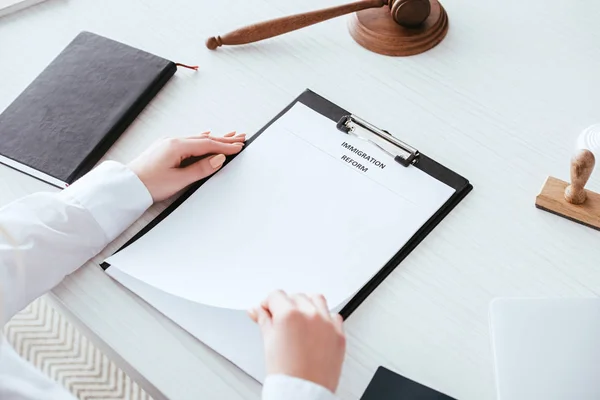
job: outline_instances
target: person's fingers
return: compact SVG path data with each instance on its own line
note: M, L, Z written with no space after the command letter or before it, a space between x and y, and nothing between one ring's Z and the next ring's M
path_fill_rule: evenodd
M258 311L254 308L247 310L248 315L251 319L253 322L258 323Z
M261 307L260 307L255 308L255 309L257 317L256 321L257 323L260 327L263 334L264 335L271 326L271 315L268 311Z
M196 162L184 168L174 171L177 175L181 177L182 181L180 186L182 188L190 184L207 177L219 170L222 166L226 159L225 154L219 154L210 156Z
M201 156L209 154L220 154L231 155L236 154L241 151L244 144L240 142L230 143L225 143L210 139L211 138L197 139L191 139L181 139L175 150L178 154L177 155L182 159L195 156Z
M211 132L209 131L207 131L200 134L187 137L187 139L204 139L210 137Z
M334 313L336 314L331 314L332 320L333 318L334 325L339 333L343 335L344 334L344 330L343 323L344 322L343 317L338 313Z
M328 307L327 302L324 296L319 294L320 295L313 295L309 296L310 299L316 308L319 313L328 319L330 319L330 312Z
M300 311L305 314L310 315L314 315L318 312L315 306L311 300L304 294L296 294L292 296L292 299L295 303Z
M278 290L270 294L265 302L261 306L268 311L274 316L278 314L286 312L294 309L294 304L290 298L284 291Z
M246 134L238 134L234 131L229 133L228 133L223 136L217 136L211 135L211 132L205 132L197 136L193 136L188 139L209 139L220 142L225 143L229 143L244 142L246 138Z
M224 143L230 143L245 142L246 138L246 137L243 133L242 135L238 135L230 137L224 137L208 136L209 139L219 142Z

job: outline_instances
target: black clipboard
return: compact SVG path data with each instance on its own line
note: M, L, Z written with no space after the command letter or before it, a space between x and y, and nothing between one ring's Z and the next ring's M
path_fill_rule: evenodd
M417 246L453 209L473 188L469 181L406 144L392 137L386 131L380 130L356 117L349 112L317 94L307 89L245 143L244 152L251 144L258 137L297 103L301 103L314 111L331 120L338 129L347 132L351 122L356 122L365 128L379 131L379 135L386 135L403 147L400 152L406 154L396 160L406 167L413 166L453 188L455 192L446 202L380 270L372 279L365 284L340 312L344 319L348 318L368 296ZM124 245L118 251L122 250L143 236L163 220L178 207L211 177L209 177L194 184L189 188L175 201ZM105 262L100 265L105 270L111 265ZM231 156L224 164L229 162L236 156ZM353 117L359 120L353 121Z

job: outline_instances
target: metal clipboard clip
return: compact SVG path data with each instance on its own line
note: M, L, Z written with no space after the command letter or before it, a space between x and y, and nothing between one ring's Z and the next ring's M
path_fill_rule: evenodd
M386 131L380 129L354 115L347 115L342 117L337 124L337 128L344 133L351 134L376 146L389 155L397 162L406 167L417 162L419 157L419 151L411 146L399 140Z

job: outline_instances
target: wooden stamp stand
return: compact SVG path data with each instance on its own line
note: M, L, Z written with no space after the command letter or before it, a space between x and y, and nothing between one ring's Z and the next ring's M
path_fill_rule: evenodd
M241 45L273 37L343 15L354 13L349 24L349 31L355 41L367 49L376 53L393 56L406 56L418 54L431 49L443 40L448 30L448 16L438 0L362 0L349 4L276 19L248 26L221 36L210 37L206 42L207 48L214 50L223 45Z
M595 158L592 152L588 150L581 150L571 159L571 166L570 170L571 184L553 177L548 177L540 193L536 198L536 207L590 227L596 229L600 230L600 194L587 190L584 188L592 173L595 163Z

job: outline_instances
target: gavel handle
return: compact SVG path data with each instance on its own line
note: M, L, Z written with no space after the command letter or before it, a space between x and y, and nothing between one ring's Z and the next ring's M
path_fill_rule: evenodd
M385 0L361 0L353 3L295 15L284 17L247 26L223 35L209 38L206 42L207 48L213 50L223 45L237 45L246 44L277 36L330 19L347 14L365 9L381 7L389 2Z

